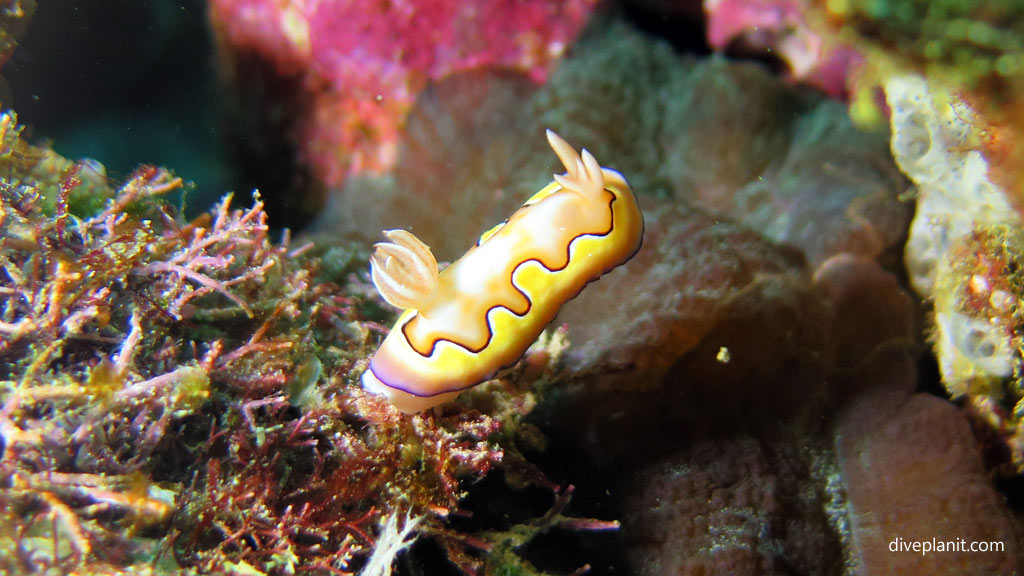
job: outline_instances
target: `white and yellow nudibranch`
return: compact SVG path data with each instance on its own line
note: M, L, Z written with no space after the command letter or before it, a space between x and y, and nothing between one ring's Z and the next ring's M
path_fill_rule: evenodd
M566 169L504 222L485 232L473 248L439 274L437 263L429 248L410 232L395 229L383 232L390 242L377 243L371 261L371 278L384 300L404 310L361 377L365 389L386 396L398 409L411 414L451 400L462 391L493 377L499 370L515 363L557 314L563 304L577 295L587 284L630 259L641 248L644 219L631 189L621 173L602 167L585 148L581 156L564 140L548 129L546 138Z

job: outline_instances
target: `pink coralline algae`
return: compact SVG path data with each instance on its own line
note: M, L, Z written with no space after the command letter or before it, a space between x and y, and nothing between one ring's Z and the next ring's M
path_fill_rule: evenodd
M705 0L704 9L707 16L707 35L709 44L717 50L724 50L739 42L752 49L764 49L777 54L786 62L794 79L805 82L820 89L834 97L843 97L847 92L847 79L851 71L862 59L856 51L846 45L840 45L813 30L807 21L806 6L803 0Z
M521 77L478 73L456 75L434 85L410 111L405 138L399 148L399 161L387 179L353 178L333 198L323 224L334 233L349 233L374 241L382 228L409 228L432 247L440 259L455 258L477 239L486 222L499 221L548 179L553 171L539 137L548 126L588 149L627 176L636 193L685 200L722 218L760 231L767 240L799 248L814 267L841 251L873 259L898 243L911 207L896 198L906 185L891 160L885 136L855 130L843 105L779 81L759 66L722 60L689 61L623 25L596 27L577 44L543 87L531 87Z
M428 82L459 72L486 68L511 69L525 73L536 82L545 81L551 65L580 31L596 2L592 0L462 1L411 0L402 2L361 2L346 0L283 3L270 0L214 0L209 11L223 50L227 55L254 54L275 69L279 76L293 79L309 95L310 109L301 112L292 137L319 178L328 185L339 184L350 171L383 171L394 165L396 144L412 102Z

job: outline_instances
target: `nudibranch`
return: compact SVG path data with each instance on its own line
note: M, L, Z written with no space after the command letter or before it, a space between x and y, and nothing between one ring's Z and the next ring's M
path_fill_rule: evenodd
M580 153L549 129L546 137L567 171L525 202L509 219L485 232L466 254L440 273L431 249L407 230L385 230L388 241L376 244L371 260L371 279L385 301L404 310L372 359L361 379L366 390L386 396L401 412L414 413L454 399L461 391L492 378L500 369L514 365L557 314L563 304L577 295L587 284L630 259L640 249L643 233L643 217L631 188L620 173L604 167L585 149Z

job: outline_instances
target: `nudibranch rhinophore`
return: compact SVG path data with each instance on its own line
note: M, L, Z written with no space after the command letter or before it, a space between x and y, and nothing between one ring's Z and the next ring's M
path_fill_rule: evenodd
M577 295L587 284L630 259L640 249L643 233L643 217L631 188L619 172L602 167L585 148L580 156L566 141L548 129L546 138L566 169L505 221L484 233L473 248L439 274L436 260L428 247L410 232L395 229L383 232L390 242L377 243L371 259L371 278L384 300L404 310L379 348L361 379L366 390L386 396L397 408L406 413L417 412L451 400L462 391L493 377L499 370L516 362L557 314L563 304Z

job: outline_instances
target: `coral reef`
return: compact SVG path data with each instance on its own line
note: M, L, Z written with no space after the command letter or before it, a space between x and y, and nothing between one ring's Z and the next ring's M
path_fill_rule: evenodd
M540 152L529 145L528 133L544 124L557 127L630 177L646 214L645 247L631 262L567 305L558 320L569 327L565 374L548 392L540 413L567 453L580 454L604 471L626 470L618 489L627 558L639 573L754 573L784 566L808 572L839 573L843 565L879 569L871 510L906 507L901 495L887 488L912 450L921 469L943 466L944 452L921 436L906 435L907 446L867 438L850 424L851 413L872 405L880 414L876 428L916 421L948 428L949 441L963 457L948 463L946 477L969 479L970 491L952 491L941 476L920 483L929 496L905 520L895 517L885 530L925 535L939 510L956 509L958 522L971 527L973 514L995 519L992 528L969 535L1003 542L1004 552L974 563L960 555L892 559L909 570L1013 571L1020 538L1004 502L978 466L989 449L967 436L964 415L941 401L914 396L915 307L892 273L909 218L905 181L890 158L885 135L857 132L842 105L787 87L757 67L715 59L688 61L614 23L591 29L544 87L534 89L515 77L477 74L453 77L429 89L410 115L408 135L390 178L352 180L333 201L333 214L355 213L341 233L368 238L378 227L409 226L437 248L442 258L456 255L478 232L479 222L500 213L531 181ZM885 471L865 479L850 455L870 444ZM999 405L1008 410L1016 398L1009 390Z
M556 321L569 327L564 369L538 409L557 450L580 457L612 477L628 566L639 573L756 574L774 570L840 574L847 565L879 570L877 534L899 530L923 536L944 509L974 537L1003 542L1004 551L974 563L960 555L892 559L909 572L954 570L1013 572L1021 540L1011 513L980 465L989 448L970 437L963 414L943 400L912 396L917 381L915 303L900 287L898 251L910 220L906 181L890 157L887 135L856 131L843 105L786 85L757 66L713 59L691 61L613 21L590 29L543 87L535 88L515 76L477 73L451 77L427 90L409 116L408 133L394 171L386 177L350 179L321 223L348 237L372 238L378 228L409 227L436 248L441 259L457 255L480 231L480 222L495 217L532 186L542 152L529 143L543 124L557 128L627 175L638 192L646 223L644 247L632 261L568 304ZM891 485L901 476L900 462L936 472L919 483L926 496L913 511ZM901 444L851 424L859 410L877 411L872 430L918 426ZM925 430L945 426L945 444L929 446ZM871 515L889 508L913 512L875 523ZM870 478L858 468L871 457L882 463ZM989 529L978 529L975 514L994 519ZM964 482L967 491L951 490L948 477ZM959 456L947 463L943 446L952 446Z
M925 298L934 297L934 279L938 263L956 240L970 233L974 228L998 224L1020 224L1019 216L1012 210L1003 190L988 179L988 162L974 144L973 112L962 101L938 93L920 76L894 76L886 82L886 94L891 113L892 134L891 145L893 155L900 168L916 184L917 208L907 244L905 258L911 284Z
M905 260L911 286L934 304L933 344L944 386L955 399L964 397L979 420L1000 438L1004 474L1024 471L1024 449L1020 437L1021 363L1018 308L1023 286L1015 271L1021 244L1021 220L1004 189L990 180L990 165L979 146L975 113L960 99L940 93L922 77L895 75L886 82L886 93L891 112L893 154L900 167L916 184L917 208L905 250Z
M297 570L347 575L365 568L384 574L416 535L432 540L466 574L495 569L483 552L506 540L505 529L514 530L521 545L558 522L577 529L606 529L613 524L563 516L571 490L558 489L520 454L517 443L538 436L522 419L536 403L526 389L537 380L550 379L562 346L560 339L545 339L525 365L491 386L480 409L456 405L424 416L407 417L361 390L356 381L379 331L380 308L365 298L365 280L332 281L350 275L353 258L306 244L292 247L287 234L273 243L258 194L248 208L233 208L230 195L194 221L184 221L166 197L184 184L164 169L143 167L115 189L94 162L72 162L25 143L13 112L0 117L0 409L3 538L0 570L9 574L186 570L191 573L294 574ZM552 513L495 526L481 524L470 531L451 524L451 518L473 514L459 507L470 482L498 469L516 486L533 485L551 491Z
M633 563L639 574L756 574L783 569L809 573L1012 574L1020 570L1020 530L1002 498L985 475L981 453L963 413L942 399L913 393L917 373L907 348L912 345L912 305L891 276L872 262L841 255L823 266L815 276L815 297L821 298L826 312L814 320L824 323L818 369L802 372L791 364L745 379L747 401L761 389L779 390L776 379L788 378L808 398L794 401L812 407L811 418L792 418L769 401L747 407L745 425L737 426L729 408L708 402L701 406L705 419L725 424L719 432L676 426L673 438L688 438L681 449L665 442L666 454L626 474L623 525ZM980 542L994 547L988 552L954 551L924 554L890 546L898 537L904 541ZM684 359L690 384L715 388L722 384L711 369L696 371L700 358ZM748 361L735 341L729 344L729 364ZM748 320L746 334L764 323ZM712 354L698 347L690 356ZM777 419L754 418L759 413L775 415ZM759 369L767 364L756 360L748 366ZM823 394L838 402L821 402Z
M238 303L234 290L244 289L266 269L248 267L259 246L231 257L223 253L226 232L258 231L262 225L254 212L228 214L226 202L217 215L218 231L207 238L169 225L147 201L180 187L182 182L160 169L144 166L115 193L90 165L73 163L23 143L13 112L0 117L3 132L0 158L6 175L0 191L0 227L3 236L0 331L0 400L0 429L3 435L4 509L9 517L23 516L26 521L5 524L18 548L5 557L5 569L25 573L120 559L146 550L136 541L136 532L165 521L172 513L176 490L153 484L148 473L153 455L170 427L196 411L210 393L209 368L156 328L162 318L181 314L192 302L214 293Z
M392 178L351 180L324 219L333 232L372 239L380 228L409 227L432 246L440 259L455 257L480 234L480 222L495 218L533 186L544 155L534 149L530 123L556 125L628 177L638 194L663 198L642 200L647 225L643 250L622 270L605 276L597 287L567 305L558 321L570 325L569 380L552 393L576 408L564 410L563 433L589 439L592 457L611 460L623 451L636 451L634 441L662 422L644 410L678 403L694 406L683 422L704 423L701 395L709 405L733 405L722 398L743 398L743 373L731 372L705 394L698 387L682 386L687 370L675 363L703 342L712 360L722 347L750 359L730 366L777 365L820 356L822 305L810 296L809 271L841 252L874 259L896 248L909 214L897 198L906 185L889 159L884 136L857 133L839 105L793 89L751 64L687 60L618 23L590 31L544 87L533 91L501 89L523 85L511 77L455 76L432 89L409 117L409 137ZM758 317L780 338L778 347L730 347L729 340L743 337L744 323ZM806 393L781 381L770 402L780 408ZM681 384L670 397L653 393L671 373ZM504 129L495 131L502 118L525 118ZM723 330L715 346L707 336L717 326ZM639 426L627 435L619 426ZM813 374L812 362L800 364ZM734 317L736 333L727 332Z
M934 308L935 332L933 337L943 383L954 398L965 398L970 411L996 434L1000 446L994 459L1006 474L1024 474L1024 390L1022 381L1021 302L1024 297L1024 279L1019 277L1024 251L1024 232L1018 226L994 225L971 232L952 243L938 267Z
M980 6L968 1L951 1L938 4L913 0L851 1L817 3L804 0L709 0L704 2L710 45L719 50L738 51L737 44L784 58L793 76L821 88L834 97L850 96L851 114L863 124L880 124L887 114L878 99L878 88L911 73L922 76L935 93L952 92L978 114L970 122L969 131L977 141L970 144L984 155L991 167L991 179L1004 189L1011 204L1020 212L1024 198L1024 173L1020 170L1024 127L1018 114L1007 112L1018 108L1024 98L1024 10L1018 2L1008 0Z
M834 574L842 563L842 549L825 513L827 495L817 487L821 481L808 467L806 455L812 447L792 443L771 443L748 436L698 442L667 460L636 471L637 485L630 487L624 520L632 565L638 575L685 574L759 574L785 570L808 574Z
M423 1L396 3L365 3L340 0L284 4L270 0L217 0L211 3L210 18L219 36L222 56L233 60L256 57L288 80L293 89L307 92L308 109L301 111L291 137L322 183L338 186L350 172L382 172L393 166L399 138L408 110L428 82L459 72L488 68L520 70L538 81L545 79L552 64L580 31L595 3L591 0L552 1L544 0L485 2ZM252 91L252 83L268 84L267 80L242 76L234 80L241 90Z
M886 390L855 401L838 420L835 435L835 449L848 502L854 564L861 573L938 574L1015 574L1021 570L1020 530L1006 508L1004 497L994 490L982 466L981 456L965 416L946 401L920 393L900 400ZM910 551L899 546L901 542L943 543L950 548L930 554ZM991 547L981 551L969 549L968 544Z
M1024 185L1021 138L1024 128L1019 114L1011 113L1024 99L1024 42L1024 9L1016 2L996 2L983 8L971 2L926 3L910 0L829 2L721 0L705 2L711 44L721 49L738 36L758 45L767 45L787 59L795 75L822 61L821 47L852 46L862 55L859 69L850 72L854 96L850 112L859 119L889 117L892 152L900 169L915 183L916 211L905 249L905 263L911 285L927 301L935 303L933 341L944 385L955 398L965 397L980 420L1008 443L1002 449L1013 463L1007 470L1020 470L1021 458L1016 433L1020 354L1015 343L1014 302L1002 297L1020 292L1015 278L996 265L994 269L976 255L1000 253L1001 238L1011 245L1019 227ZM974 292L996 297L996 307L972 304ZM787 212L796 222L816 222L818 213L803 219L800 209ZM869 231L844 242L876 244ZM884 88L887 108L878 101L875 86ZM874 226L873 230L895 231L898 227ZM764 185L759 181L750 187L755 193ZM777 223L763 221L770 231Z
M520 79L506 75L471 74L455 76L431 88L412 110L396 168L388 178L355 178L333 197L324 220L333 232L373 240L381 228L412 228L443 260L459 256L481 232L481 222L499 220L532 191L540 187L553 169L536 137L549 126L573 142L582 142L601 160L627 176L638 195L672 196L762 231L773 241L798 246L815 265L841 250L873 258L896 245L910 208L895 197L906 185L889 158L884 135L858 133L840 105L786 86L759 66L718 60L695 61L675 55L666 47L617 22L606 23L592 28L544 86L532 90Z
M666 158L670 163L669 178L686 197L695 193L699 203L757 230L774 242L798 247L814 267L836 254L846 253L875 258L899 242L910 207L899 203L894 192L904 190L905 183L884 151L884 142L879 134L861 133L853 126L843 106L833 101L799 101L802 94L791 91L756 67L733 66L720 62L696 68L687 79L687 89L667 107L667 129L678 138L666 147Z
M1015 76L1024 70L1021 58L1024 44L1020 34L1024 18L1024 6L1009 0L997 1L983 7L970 2L954 0L937 5L911 0L891 0L884 2L870 2L862 0L851 0L843 3L831 3L824 5L829 24L851 34L855 33L863 40L884 48L886 57L918 65L929 76L954 79L956 84L972 90L988 85L989 89L1008 89L1014 87ZM996 77L1010 82L1003 86L997 86Z
M818 32L805 0L705 0L703 4L706 20L708 42L714 50L735 52L745 50L759 54L772 54L784 59L793 79L817 87L836 99L846 97L850 75L861 63L861 56L849 46Z
M571 378L552 395L560 403L559 434L578 434L588 453L598 462L614 462L627 455L640 458L650 450L660 450L660 442L636 443L637 438L671 436L681 429L701 429L711 425L706 415L712 406L733 416L721 427L746 426L752 416L739 399L745 394L745 366L758 366L762 386L773 386L773 397L764 401L785 412L795 405L785 382L769 380L770 366L786 366L798 356L815 356L822 334L815 328L823 311L815 299L807 298L807 283L799 253L770 244L756 233L684 204L661 202L646 208L645 248L622 271L606 275L595 294L583 295L567 305L559 319L570 327L571 348L565 353ZM783 338L755 348L738 341L747 322L762 324L762 330ZM684 384L703 373L716 374L716 382L697 387ZM681 366L677 364L689 354L710 364ZM723 348L730 356L727 364L716 359Z
M343 182L305 242L272 234L260 194L241 207L230 194L195 220L182 217L177 197L189 187L167 170L144 166L116 185L97 161L74 162L25 141L12 111L0 119L0 573L343 574L535 574L596 571L647 574L1024 573L1019 487L1024 451L1021 339L1021 227L1014 210L1013 168L999 167L995 150L1016 140L992 106L1016 102L1016 38L989 45L1016 28L1015 10L997 2L989 13L952 3L942 20L918 2L832 2L813 9L801 2L708 2L710 12L739 19L711 32L716 44L767 21L769 39L822 57L814 34L837 29L885 82L892 132L859 132L843 104L777 77L759 64L682 56L609 12L566 49L589 15L593 2L382 3L216 0L210 5L228 72L266 74L252 88L254 102L296 104L294 117L260 115L249 122L283 122L292 138L315 134L305 153L326 181ZM540 137L545 127L557 130L630 179L644 216L644 249L570 302L519 363L429 411L408 415L358 385L394 314L372 288L368 247L382 229L403 228L434 247L438 271L548 180L556 168ZM550 561L543 548L567 532L581 548L609 545L607 567ZM973 48L931 36L933 53L903 40L918 24L961 26ZM988 552L919 553L913 542L990 544ZM919 356L929 337L938 351L938 372ZM965 77L963 95L945 95L941 85ZM894 65L881 65L879 42L891 44ZM987 69L958 77L965 57ZM954 398L933 395L939 374ZM985 25L994 16L1010 18L1003 29ZM917 66L924 79L893 72Z
M884 82L892 76L913 73L923 75L933 92L953 92L979 114L970 131L980 139L976 147L983 152L990 165L991 179L1006 191L1008 199L1018 212L1024 211L1024 148L1021 144L1024 122L1016 112L1024 100L1024 6L1013 0L1004 0L981 5L966 0L937 3L902 0L868 1L827 2L819 7L825 30L851 43L864 55L867 66L866 75Z

